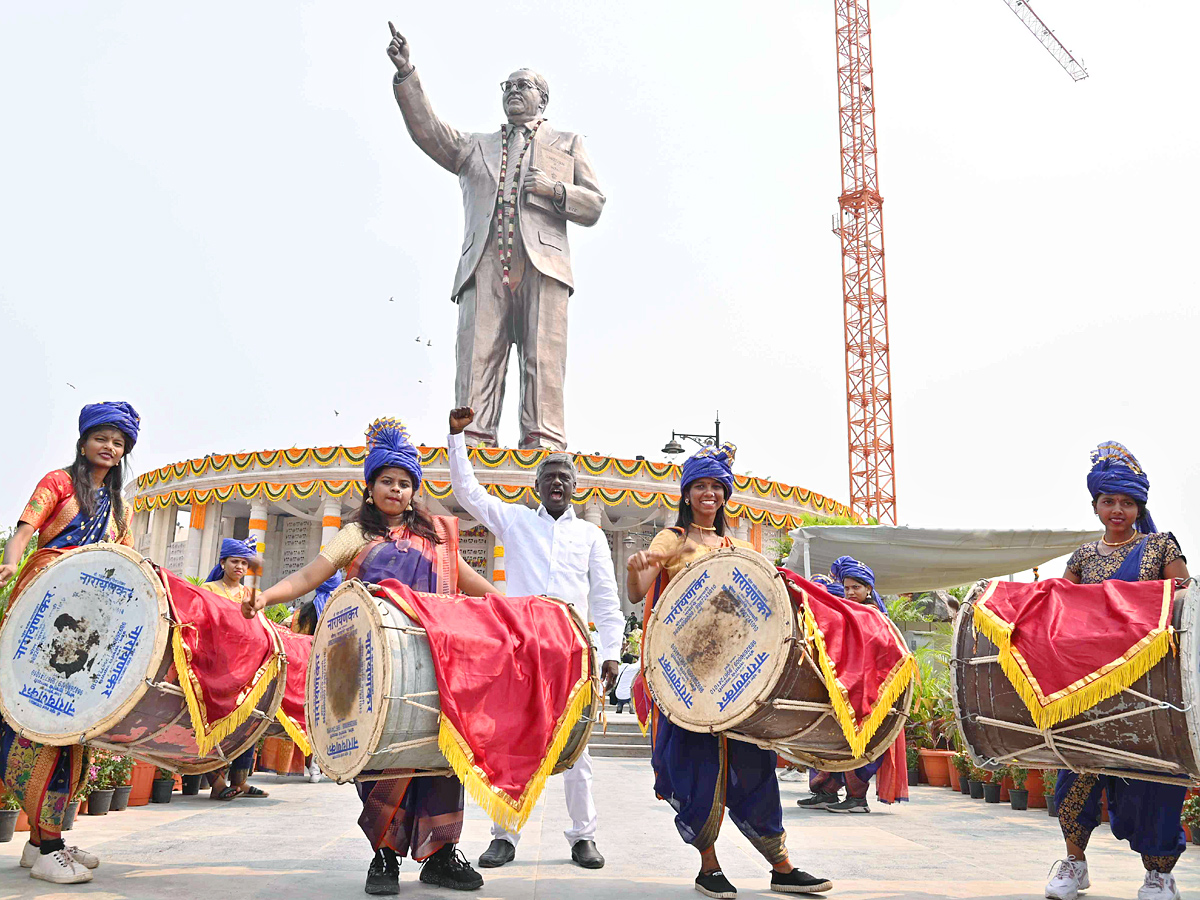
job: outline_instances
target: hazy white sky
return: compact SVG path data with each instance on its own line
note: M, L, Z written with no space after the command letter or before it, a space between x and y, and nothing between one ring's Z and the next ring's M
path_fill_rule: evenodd
M572 449L656 459L671 430L707 431L719 407L723 434L739 445L739 468L847 499L839 245L828 229L839 191L833 2L774 3L255 3L164 4L107 2L0 4L0 340L7 371L0 519L13 523L38 476L70 459L78 406L99 399L128 398L144 416L135 471L206 453L359 442L370 418L395 413L426 443L440 444L453 394L454 308L448 297L463 231L459 184L412 146L391 94L387 19L404 32L437 111L458 128L488 132L502 122L498 84L514 67L534 66L550 80L550 120L585 137L609 203L596 227L571 231L577 290L572 303L566 421ZM999 0L949 4L876 0L873 6L881 180L886 216L899 516L907 525L1088 526L1087 453L1100 439L1121 439L1141 458L1152 478L1151 511L1198 554L1187 511L1200 503L1191 403L1195 309L1196 118L1189 113L1193 67L1158 19L1111 0L1038 0L1036 8L1093 73L1075 85ZM1200 29L1200 8L1173 5L1172 33ZM516 442L514 379L501 437Z

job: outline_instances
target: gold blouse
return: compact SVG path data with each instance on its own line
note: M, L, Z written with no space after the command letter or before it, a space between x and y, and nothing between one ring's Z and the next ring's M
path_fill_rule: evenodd
M655 536L648 548L650 552L666 555L679 551L678 555L663 565L671 581L688 565L717 550L735 547L753 551L753 547L750 543L725 535L723 547L710 547L699 544L689 538L680 536L677 532L670 529L664 529Z

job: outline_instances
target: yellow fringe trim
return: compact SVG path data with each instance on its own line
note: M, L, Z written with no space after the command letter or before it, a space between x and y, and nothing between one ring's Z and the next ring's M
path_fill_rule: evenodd
M496 824L509 831L516 832L521 829L532 812L549 776L554 768L573 728L592 699L592 684L590 679L584 681L560 721L543 761L526 786L520 798L516 799L491 785L483 771L476 766L470 749L446 716L442 713L439 733L439 748L470 795Z
M1168 652L1172 643L1172 629L1164 623L1170 609L1170 581L1166 590L1160 628L1156 628L1119 658L1047 697L1031 673L1025 660L1011 642L1013 627L984 605L994 591L995 581L974 608L974 628L998 646L1000 666L1029 711L1037 728L1044 730L1084 712L1098 703L1123 691L1153 668Z
M871 711L861 725L857 723L847 692L837 677L835 666L828 653L823 635L806 603L803 607L805 635L816 644L818 662L823 673L835 716L855 758L863 756L867 745L892 709L893 704L904 693L917 670L915 658L905 646L902 659L889 674Z
M299 747L305 756L312 755L312 746L302 728L290 717L285 714L281 707L276 714L277 719L293 742Z
M242 702L226 717L208 726L202 702L193 683L194 676L189 662L187 649L182 640L181 627L177 626L172 631L172 649L179 680L191 717L199 754L204 757L222 740L227 737L248 718L279 673L279 655L273 655L258 671L256 683Z

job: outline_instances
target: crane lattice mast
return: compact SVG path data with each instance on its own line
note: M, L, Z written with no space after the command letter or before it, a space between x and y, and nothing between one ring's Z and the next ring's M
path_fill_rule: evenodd
M842 256L851 509L865 521L871 516L884 524L896 524L895 480L882 198L879 192L869 9L869 0L835 0L836 13L841 164L840 220L835 230L841 241Z
M1008 6L1070 76L1076 82L1088 77L1087 69L1062 44L1025 0L1003 0Z

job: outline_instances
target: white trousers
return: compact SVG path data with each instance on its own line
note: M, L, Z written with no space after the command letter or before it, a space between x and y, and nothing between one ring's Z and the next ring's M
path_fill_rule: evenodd
M574 766L563 773L567 811L572 821L572 827L564 833L570 847L580 840L594 840L597 826L597 813L592 792L593 773L590 754L586 749ZM511 833L493 823L491 834L493 838L507 840L515 847L519 840L519 833Z

